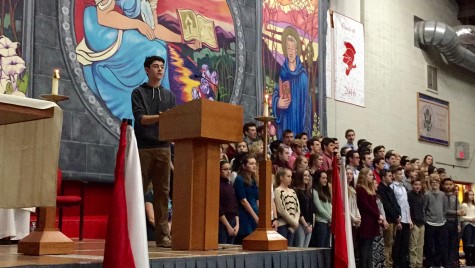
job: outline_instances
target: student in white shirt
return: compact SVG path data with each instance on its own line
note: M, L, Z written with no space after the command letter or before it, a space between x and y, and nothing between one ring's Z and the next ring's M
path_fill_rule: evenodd
M401 210L401 221L397 224L396 229L397 229L394 243L392 255L393 261L393 267L408 267L409 263L409 258L408 260L409 253L408 251L409 247L410 231L413 227L413 225L410 214L410 209L408 201L407 192L403 184L404 172L402 166L397 166L390 169L393 176L394 182L389 186L393 189L396 199Z

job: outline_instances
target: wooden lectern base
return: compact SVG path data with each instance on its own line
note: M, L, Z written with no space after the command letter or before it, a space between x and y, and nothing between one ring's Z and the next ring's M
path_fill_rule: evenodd
M55 227L55 223L56 207L43 207L39 209L39 228L18 242L18 253L22 253L28 255L34 255L71 254L73 251L73 241L67 237Z
M67 237L57 229L53 230L35 231L26 237L19 241L18 246L18 252L28 255L34 255L71 254L74 249L74 245L72 240Z
M246 250L263 251L269 251L288 250L288 244L287 239L271 228L256 228L256 230L248 236L243 239L242 247Z

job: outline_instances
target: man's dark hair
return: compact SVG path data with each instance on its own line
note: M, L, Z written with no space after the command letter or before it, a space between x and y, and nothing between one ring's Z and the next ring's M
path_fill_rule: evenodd
M363 141L362 141L358 147L367 148L373 144L369 142L370 141L365 140Z
M386 152L385 156L385 160L389 159L393 156L395 156L395 153L394 155L393 150L389 150L391 151Z
M411 180L411 182L412 186L415 182L422 182L422 180L418 177L414 178Z
M391 171L384 169L380 171L380 175L381 179L387 175L389 173L393 173Z
M295 136L295 139L301 139L304 135L308 137L308 134L306 132L302 132L298 134Z
M253 122L247 122L249 123L245 123L243 126L243 134L247 134L246 133L249 129L251 127L256 127L256 124Z
M434 173L434 171L435 173L437 168L434 166L432 165L428 167L428 174L430 175Z
M401 166L397 165L391 165L389 169L393 174L399 171L403 171L403 168Z
M282 141L280 140L275 140L270 143L270 148L272 153L275 153L282 143Z
M345 139L347 137L350 132L354 132L354 133L356 132L352 129L347 129L345 132Z
M357 155L358 153L358 152L354 150L351 150L347 152L346 155L346 164L347 166L350 162L350 158L352 159L356 153Z
M334 138L324 137L321 142L321 147L324 152L325 147L329 145L330 143L334 143L334 139L332 139Z
M384 148L385 149L384 145L380 145L376 146L373 150L373 155L376 155L380 149Z
M364 160L366 156L367 155L371 155L371 153L368 149L367 151L364 151L361 155L360 153L360 158Z
M340 154L341 156L345 156L346 155L345 150L351 147L345 146L340 149Z
M256 128L257 132L258 133L262 132L264 130L264 126L266 125L261 125Z
M293 131L289 129L285 129L287 130L284 130L282 134L282 138L286 137L284 136L290 133L293 133Z
M161 63L165 64L165 60L162 57L158 56L148 56L150 57L146 57L144 63L144 67L146 68L150 68L151 64L156 61L163 62Z
M413 164L420 159L417 158L412 158L410 161L411 164Z
M314 137L313 137L307 141L307 147L310 151L311 147L312 146L313 146L315 141L319 142L318 141L318 139Z
M454 182L454 180L452 178L448 177L445 178L444 177L441 183L442 187L445 183L445 182L449 181Z
M374 158L373 161L373 166L376 167L376 166L381 160L385 160L383 159L385 158L378 156Z
M410 159L408 156L402 156L400 162L401 166L405 167L407 163L408 161L409 163Z
M367 147L358 147L358 149L357 150L360 155L360 156L366 154L371 154L371 150Z
M367 140L365 139L359 139L357 142L357 146L360 147L361 143Z

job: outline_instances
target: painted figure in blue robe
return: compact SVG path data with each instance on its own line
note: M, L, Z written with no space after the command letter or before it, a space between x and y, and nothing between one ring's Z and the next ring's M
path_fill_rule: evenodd
M284 130L289 129L296 133L306 132L311 135L311 99L309 93L308 75L301 62L297 51L298 43L295 37L289 34L285 39L286 45L286 51L287 56L284 62L279 75L279 82L274 91L272 98L272 106L274 115L276 118L278 137L281 138Z
M134 0L104 0L100 1L86 0L84 15L84 38L76 48L77 59L83 66L84 75L87 85L96 95L102 99L112 114L119 118L133 118L131 106L131 91L148 80L143 65L145 57L155 55L167 59L167 44L158 38L158 34L162 36L167 36L167 42L181 42L180 36L159 25L156 10L157 0L146 1ZM164 77L161 84L166 88L170 89L168 73L168 65L166 65Z

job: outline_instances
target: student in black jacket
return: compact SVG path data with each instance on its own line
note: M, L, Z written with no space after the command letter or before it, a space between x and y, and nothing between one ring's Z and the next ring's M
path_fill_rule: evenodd
M393 177L391 172L387 170L381 170L380 173L381 178L381 182L378 187L377 192L383 205L386 216L386 219L389 224L389 227L383 231L385 252L385 267L393 267L392 253L392 249L394 241L394 237L396 230L396 226L401 220L401 210L398 204L395 196L393 190L388 186L392 183Z
M424 222L425 224L424 203L425 197L422 185L421 178L413 178L411 182L412 184L412 190L408 194L408 202L409 202L411 218L413 223L413 227L410 232L409 255L410 263L410 267L423 267L423 255L424 239L425 229Z

